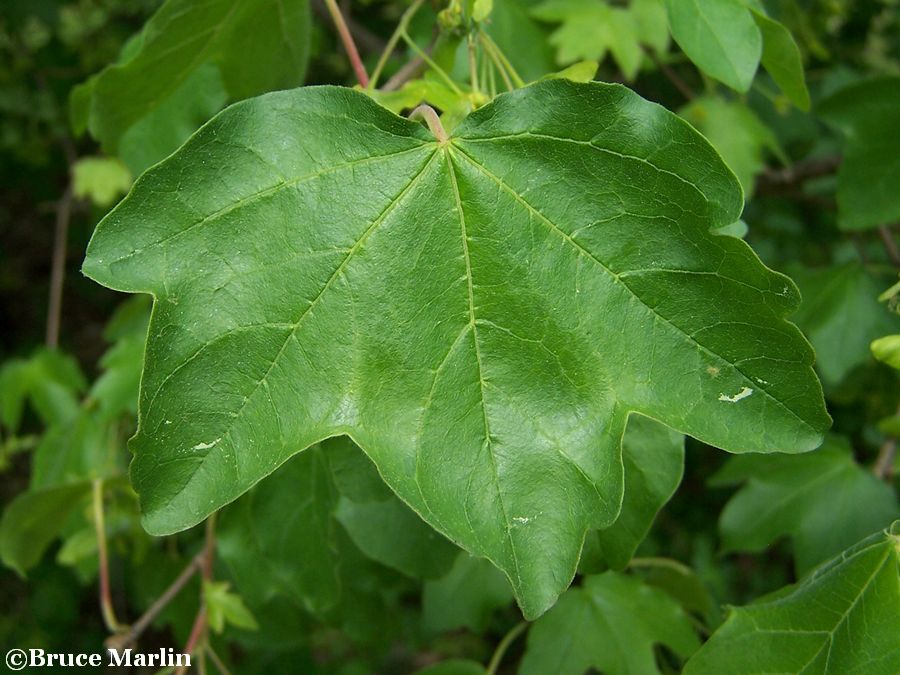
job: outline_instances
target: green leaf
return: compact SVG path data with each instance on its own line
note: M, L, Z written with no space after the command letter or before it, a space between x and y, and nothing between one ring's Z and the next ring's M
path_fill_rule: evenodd
M756 72L763 50L762 35L751 13L740 0L666 0L666 6L673 38L694 64L708 75L741 92L748 91Z
M557 47L557 62L562 65L581 60L601 62L609 51L628 80L634 79L639 69L643 54L639 41L638 26L634 17L628 10L592 0L545 0L533 10L532 15L544 21L558 22L562 24L550 37L550 43Z
M789 269L801 290L803 302L794 319L811 341L817 352L817 368L824 382L837 385L855 368L871 361L870 345L873 340L890 332L900 332L900 317L889 312L875 299L885 280L868 272L861 264L850 263L837 267L833 266L816 269L809 269L796 266Z
M258 623L244 603L241 597L229 590L230 586L229 582L203 581L203 596L208 624L216 633L222 633L226 624L247 630L258 631Z
M364 503L354 502L343 498L339 501L336 516L354 543L369 558L414 578L429 579L439 578L449 571L458 553L458 549L423 522L418 515L394 496L384 501Z
M718 235L731 236L741 239L745 238L749 230L747 223L743 220L738 220L733 223L718 228L714 228L713 232Z
M0 421L14 433L18 428L27 402L31 405L43 422L49 426L67 423L79 414L78 395L88 386L76 360L57 351L38 349L29 359L12 359L4 363L0 369Z
M109 424L91 411L82 409L70 419L50 427L41 439L33 454L30 489L37 490L98 477L107 477L112 474L117 461L122 462L123 443L114 438Z
M73 192L76 197L89 199L95 204L102 207L109 207L123 194L129 189L132 183L132 177L128 168L119 160L115 158L99 157L86 157L78 160L74 165L72 169Z
M392 497L392 493L381 478L375 466L362 450L345 435L328 439L322 442L323 454L331 469L334 482L340 494L354 502L384 501Z
M436 633L466 627L477 633L482 633L487 627L492 614L498 609L509 605L514 597L508 581L498 570L485 559L479 559L462 553L457 558L453 567L447 575L437 580L425 582L423 596L423 622L427 630Z
M629 8L636 21L641 43L646 45L660 55L666 54L670 44L670 37L668 21L665 7L662 0L631 0Z
M621 511L616 521L608 528L590 533L585 546L595 547L595 556L614 569L622 569L627 566L638 547L646 536L658 512L674 493L681 481L684 465L684 437L660 424L641 416L635 415L630 417L623 441L624 481L625 489Z
M530 16L530 10L542 0L494 0L490 21L483 27L497 44L522 78L527 81L536 80L555 69L552 46L547 42L547 30Z
M747 197L753 194L756 176L765 166L765 150L781 154L776 138L770 129L755 115L751 109L742 103L713 96L703 96L692 101L678 113L706 136L738 178Z
M58 537L70 515L80 509L91 489L89 481L21 493L4 508L0 525L0 560L23 576L32 567L38 563L47 547Z
M231 571L236 587L256 607L278 598L285 598L313 613L320 613L337 603L341 590L338 567L340 563L335 541L333 514L337 504L337 495L330 476L324 452L318 448L311 448L286 464L264 482L221 514L217 549Z
M802 673L812 675L842 675L848 673L867 673L871 675L889 675L900 671L900 651L897 640L900 624L897 611L900 602L900 524L896 523L890 530L872 536L815 571L799 583L748 606L733 608L727 620L684 668L684 675L705 675L709 673L733 673L743 675L761 675L771 673Z
M661 589L679 602L686 611L699 615L708 626L715 625L721 621L719 607L703 580L690 568L677 561L667 558L636 558L631 563L631 570L647 584Z
M461 659L449 659L416 671L415 675L485 675L486 671L484 667L479 663L473 661Z
M889 335L877 339L872 342L870 346L872 353L876 359L887 364L893 368L900 369L900 335Z
M197 129L223 108L229 98L216 64L206 63L197 68L166 99L140 119L124 133L118 143L117 152L134 175L138 175L150 166L163 159L174 151Z
M423 126L395 116L357 92L327 86L275 93L233 106L203 128L176 154L144 175L126 199L97 226L84 266L85 274L113 288L155 295L131 474L149 531L159 534L184 529L235 498L294 454L326 437L345 433L366 451L389 486L432 526L478 557L488 557L508 575L528 617L541 614L572 579L586 529L611 525L621 504L623 475L620 442L631 410L732 452L803 451L817 446L828 423L808 344L785 317L799 302L792 282L764 267L743 241L711 234L709 229L736 221L743 201L735 179L708 144L687 123L621 86L551 80L499 97L467 118L448 143L438 143Z
M821 103L816 110L824 119L838 128L845 137L843 158L838 175L838 225L845 230L862 230L888 224L900 219L900 201L896 198L900 190L900 136L895 132L900 124L900 77L882 77L854 84L841 90Z
M488 18L492 11L493 7L493 0L473 0L472 5L473 9L472 12L472 19L477 22L481 22Z
M572 588L564 594L553 608L533 625L529 632L526 650L519 671L520 675L581 675L590 669L596 669L608 675L630 675L634 673L660 673L654 654L654 645L664 645L685 659L700 646L690 619L675 601L662 591L644 584L637 578L611 572L588 578L582 588Z
M762 551L782 536L790 536L793 542L796 567L801 574L838 553L860 539L890 522L898 516L897 496L889 485L877 479L870 471L856 463L847 442L834 438L816 452L794 456L745 456L732 458L711 480L711 484L720 486L747 481L745 485L727 503L719 519L725 551Z
M582 82L584 83L592 81L596 76L599 65L596 61L580 61L562 70L546 75L540 79L567 79L574 82Z
M128 47L119 62L109 66L73 91L72 105L73 125L78 131L88 128L108 152L115 152L124 133L166 103L203 64L215 64L230 99L241 99L263 92L297 85L302 81L308 56L309 10L306 0L284 3L279 0L215 0L199 3L192 0L167 0Z
M752 9L752 15L761 33L763 42L761 61L763 66L791 102L804 112L810 109L810 98L806 83L802 58L798 47L790 31L780 22L772 19L756 9Z

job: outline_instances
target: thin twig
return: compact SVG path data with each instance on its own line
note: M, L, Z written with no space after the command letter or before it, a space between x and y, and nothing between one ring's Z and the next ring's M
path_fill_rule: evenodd
M369 79L364 65L361 59L352 35L337 4L336 0L324 0L334 23L350 62L356 75L359 84L364 88L368 87Z
M692 100L697 97L695 93L692 89L669 65L661 60L655 50L645 45L644 50L656 66L682 95L686 100Z
M383 92L388 92L398 90L407 82L419 76L425 68L426 62L421 56L417 55L399 69L379 90ZM426 55L430 57L434 50L438 39L439 33L436 31L429 45L423 50Z
M208 642L206 651L218 671L223 675L231 675L231 673L217 653Z
M56 206L56 215L51 267L50 285L47 312L45 345L51 349L58 347L61 318L63 291L66 267L68 233L73 201L73 190L70 182Z
M788 191L809 180L833 174L839 167L841 160L841 156L829 156L807 160L781 169L768 168L758 176L757 187L757 192L776 193L782 193Z
M347 25L361 51L372 53L380 53L384 48L386 43L384 39L363 25L353 19L353 17L345 14L344 18ZM312 4L312 8L319 18L325 21L330 21L330 14L324 3L324 0L314 0Z
M890 226L880 226L878 230L881 240L889 258L894 265L900 267L900 252L894 239Z
M503 658L509 647L529 626L528 622L522 621L509 631L502 639L498 645L485 671L486 675L496 675Z
M377 82L389 58L393 53L402 35L406 30L409 23L412 18L422 5L425 0L415 0L410 6L402 15L395 30L390 37L377 63L372 75L369 88L373 89L377 86Z
M105 642L106 646L117 651L123 651L135 643L140 636L179 593L187 583L202 566L206 554L202 552L196 556L192 560L166 590L152 604L141 617L130 626L126 632L112 636Z
M873 467L873 473L880 479L889 481L893 478L894 463L897 447L897 440L894 438L888 438L882 445L875 463Z
M199 644L205 639L207 631L207 610L202 586L201 588L200 607L197 614L188 639L181 653L193 656L197 650ZM203 584L211 581L216 541L215 532L216 513L212 513L206 521L206 528L203 558L200 570ZM182 665L175 670L173 675L183 675L187 670L187 666Z
M98 478L93 480L92 485L93 500L92 501L95 530L98 548L99 568L100 603L102 616L107 629L110 633L119 633L124 629L117 619L112 602L104 515L103 492L103 480Z

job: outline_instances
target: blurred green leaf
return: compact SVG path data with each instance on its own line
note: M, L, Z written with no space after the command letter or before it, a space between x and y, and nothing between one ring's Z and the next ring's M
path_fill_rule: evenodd
M450 659L427 667L416 672L415 675L485 675L486 671L483 665L477 662L460 659Z
M781 23L754 9L752 15L761 32L763 43L761 61L763 66L791 102L804 112L810 109L810 96L806 85L804 69L801 54L791 32Z
M24 492L20 494L4 508L0 522L0 559L22 576L31 568L39 562L45 550L59 535L71 515L83 506L91 490L91 482L85 481L77 483Z
M374 560L414 578L435 579L445 575L450 569L459 551L455 546L425 523L416 513L395 496L383 501L362 503L340 498L335 516L361 551Z
M448 574L436 580L425 582L423 594L423 622L428 631L437 633L465 627L477 633L485 631L493 614L497 609L510 605L513 600L512 589L506 577L489 561L461 553Z
M84 199L89 199L96 205L102 207L109 207L123 194L128 191L132 183L132 177L128 168L118 158L100 157L86 157L78 160L72 168L73 192L76 197Z
M747 200L753 194L756 176L764 167L766 150L778 156L782 154L773 132L743 103L713 96L702 96L689 103L678 112L702 133L713 145L741 182Z
M222 633L227 624L243 629L253 631L258 630L259 626L253 615L246 606L240 596L230 591L229 582L205 581L203 583L203 597L206 610L207 622L214 632Z
M582 587L568 590L551 610L535 622L529 631L526 650L519 671L520 675L580 675L593 668L609 675L631 675L635 673L660 673L654 652L655 645L665 645L681 658L689 657L700 645L690 619L675 600L661 590L647 585L637 578L613 572L586 578Z
M550 36L550 41L557 49L557 63L564 65L581 60L601 62L609 51L627 79L632 80L637 75L643 55L639 39L638 24L632 13L627 8L615 7L596 0L546 0L532 10L532 16L544 21L560 23L560 27Z
M741 0L666 0L666 6L673 38L694 64L709 76L720 81L739 92L748 91L755 75L762 53L762 35L751 13Z
M889 335L877 339L872 342L870 346L872 352L876 359L885 363L897 369L900 369L900 335Z
M900 125L900 77L881 77L853 84L840 90L815 107L818 114L841 131L844 137L843 160L839 169L837 195L840 227L847 230L862 230L889 224L900 219L900 148L900 134L896 133Z
M264 604L276 597L286 598L310 612L320 613L336 604L341 591L338 568L341 562L336 547L333 517L337 496L323 451L318 448L311 448L293 459L222 513L218 530L219 552L231 571L237 588L255 606Z
M840 383L851 370L872 360L870 345L873 340L888 333L900 332L900 317L891 313L877 301L878 292L884 285L884 279L871 273L858 263L850 263L843 265L811 269L791 265L788 270L800 289L803 301L793 318L817 350L816 366L824 382L834 385Z
M613 569L622 569L626 567L637 549L646 536L658 512L674 493L681 481L684 465L684 436L655 421L639 415L631 415L629 419L623 442L623 457L625 468L625 489L622 508L618 518L609 528L588 532L582 564L591 563L593 571L601 571L597 562L601 561ZM594 559L586 562L585 557Z
M215 0L199 3L188 0L167 0L128 47L119 62L108 67L75 90L72 95L72 118L75 131L89 130L107 152L116 152L124 133L166 102L205 63L215 64L230 98L237 99L300 84L305 73L309 39L309 8L305 0L284 4L279 0ZM208 90L200 88L199 96L208 101Z
M530 15L531 9L543 0L494 0L492 14L485 28L489 34L512 64L520 76L526 81L536 80L555 69L554 51L547 39L549 32Z
M796 569L801 575L899 516L897 496L892 487L876 478L872 472L856 463L846 441L831 437L821 449L803 455L747 455L733 458L709 480L712 486L721 486L745 483L729 500L720 516L720 529L725 551L762 551L781 537L790 536L793 542Z

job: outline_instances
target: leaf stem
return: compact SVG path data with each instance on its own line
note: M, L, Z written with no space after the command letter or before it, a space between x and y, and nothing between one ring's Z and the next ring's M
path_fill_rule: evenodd
M470 81L473 92L480 93L479 80L477 69L477 62L475 46L470 33L467 38L467 46L468 60L470 75Z
M505 85L510 92L514 89L513 83L502 62L489 43L484 40L484 35L482 32L481 37L484 48L494 65L494 69L498 72L503 80Z
M629 567L663 567L672 569L686 575L692 574L692 570L687 566L679 561L670 558L658 557L634 557L628 564Z
M324 0L331 16L358 81L363 88L367 88L369 83L369 79L355 43L345 20L337 4L336 0Z
M429 67L435 71L454 92L459 95L463 93L449 75L426 53L414 42L404 30L400 36L406 43Z
M428 127L439 143L443 144L448 142L449 138L441 123L440 119L435 110L430 106L426 104L422 104L415 108L409 115L409 120L424 120Z
M231 675L231 673L210 643L207 642L206 651L214 665L221 675Z
M105 525L103 487L103 480L98 478L92 481L92 495L93 517L98 547L99 567L100 604L102 616L107 630L112 633L120 633L125 628L118 622L112 602Z
M182 650L184 654L192 655L197 651L198 645L206 639L207 629L207 612L205 599L201 589L200 607L195 618L189 637ZM203 558L202 563L200 567L202 582L208 582L212 580L212 571L216 541L215 534L216 514L215 512L207 518ZM174 675L183 675L187 670L187 666L180 666L175 670Z
M486 675L496 675L499 667L506 652L511 645L529 626L528 622L522 621L511 629L502 639L498 645L485 671Z
M107 647L122 651L132 645L157 617L180 592L197 571L202 568L205 555L203 551L193 558L193 559L163 593L152 604L140 618L131 625L124 633L110 637L105 643Z
M503 64L510 76L516 88L524 87L525 83L511 63L499 47L487 33L481 30L480 34L485 43L489 46Z
M410 21L423 4L424 0L415 0L411 6L403 13L396 28L390 37L378 61L369 81L368 88L373 91L376 88L378 80L389 58L394 51L403 34L406 30Z

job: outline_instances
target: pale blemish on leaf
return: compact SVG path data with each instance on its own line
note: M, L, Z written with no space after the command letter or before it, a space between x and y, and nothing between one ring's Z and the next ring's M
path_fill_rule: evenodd
M202 442L192 447L192 450L206 450L211 448L218 444L221 440L221 438L217 438L212 441L207 443Z
M730 403L735 403L752 395L754 391L753 389L745 386L737 393L732 396L727 395L721 392L717 400Z

